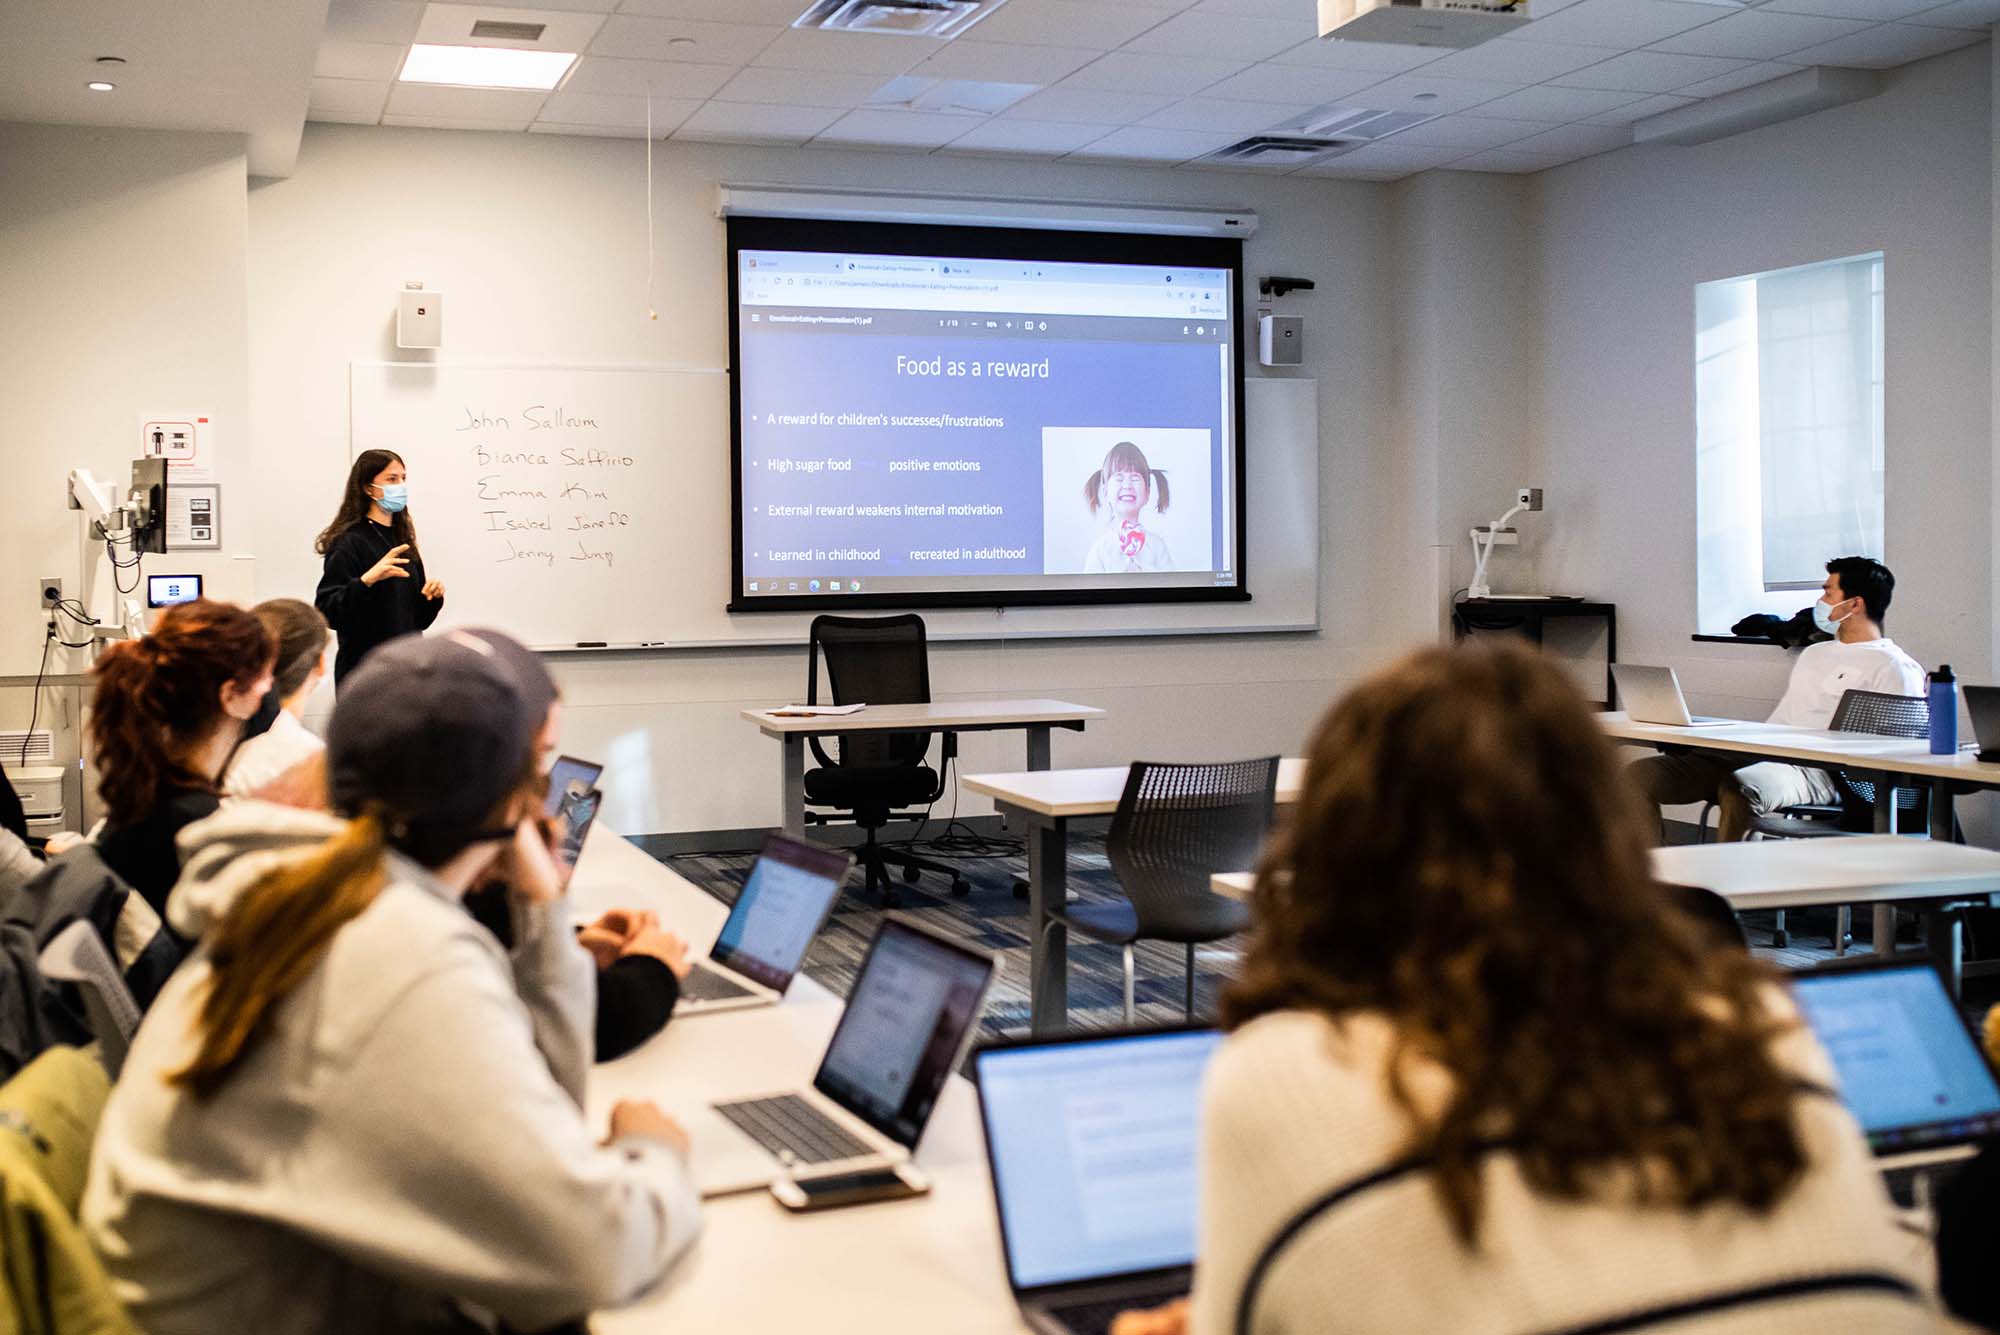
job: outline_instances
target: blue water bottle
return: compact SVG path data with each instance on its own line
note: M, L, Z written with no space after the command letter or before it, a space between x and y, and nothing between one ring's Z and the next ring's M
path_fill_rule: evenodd
M1957 704L1955 690L1955 679L1949 664L1945 664L1928 676L1929 718L1929 751L1935 755L1952 755L1957 753Z

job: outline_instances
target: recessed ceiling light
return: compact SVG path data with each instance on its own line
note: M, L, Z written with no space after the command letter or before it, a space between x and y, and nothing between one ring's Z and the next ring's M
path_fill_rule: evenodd
M91 81L86 84L87 90L95 92L109 92L115 90L116 85L106 81Z
M449 45L414 44L400 72L400 81L470 87L544 90L554 88L577 57L576 53Z

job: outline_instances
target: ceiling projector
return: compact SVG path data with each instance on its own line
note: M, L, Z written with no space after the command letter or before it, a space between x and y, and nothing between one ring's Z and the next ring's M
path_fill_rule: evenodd
M1318 0L1318 26L1322 39L1381 42L1409 45L1461 48L1473 46L1513 31L1530 21L1526 0Z

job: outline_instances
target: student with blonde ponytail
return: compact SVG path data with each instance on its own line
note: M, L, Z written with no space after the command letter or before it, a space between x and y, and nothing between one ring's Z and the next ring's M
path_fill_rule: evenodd
M81 1214L122 1299L147 1335L472 1332L494 1328L537 1332L629 1300L658 1281L698 1231L698 1199L685 1164L686 1135L650 1103L619 1103L601 1144L580 1109L591 1054L592 960L576 942L543 822L536 745L551 690L530 655L497 652L492 633L451 633L384 644L346 682L327 734L332 815L245 801L186 831L187 867L169 902L169 919L198 944L142 1024L101 1124ZM510 888L515 936L506 950L460 906L467 890L496 875Z

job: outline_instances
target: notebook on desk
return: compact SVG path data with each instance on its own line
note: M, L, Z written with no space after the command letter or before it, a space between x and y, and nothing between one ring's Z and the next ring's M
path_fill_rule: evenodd
M1222 1036L1215 1030L1187 1028L1103 1034L991 1046L975 1052L974 1067L1010 1285L1029 1325L1044 1335L1102 1335L1121 1311L1153 1307L1189 1293L1195 1256L1199 1106L1202 1077Z

